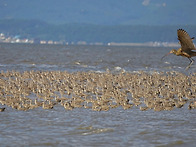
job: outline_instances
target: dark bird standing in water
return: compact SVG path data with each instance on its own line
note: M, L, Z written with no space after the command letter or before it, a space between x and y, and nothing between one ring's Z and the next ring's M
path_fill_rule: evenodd
M5 109L6 108L0 108L0 112L3 112Z
M166 56L173 53L174 54L178 56L188 57L186 58L188 58L190 62L188 66L186 68L187 71L193 63L195 61L190 57L196 56L196 52L191 51L194 50L196 50L195 46L194 45L192 39L193 41L194 37L192 38L191 39L189 35L185 30L181 29L178 29L177 32L179 42L181 46L182 47L177 50L173 49L169 52L169 53L162 57L162 59Z

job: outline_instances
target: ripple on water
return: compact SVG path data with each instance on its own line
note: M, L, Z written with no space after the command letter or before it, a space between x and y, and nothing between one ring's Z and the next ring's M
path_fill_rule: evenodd
M87 126L89 127L80 127L75 130L78 130L80 132L75 131L78 133L82 135L87 135L98 134L103 133L112 132L115 130L111 128L98 128L91 126Z

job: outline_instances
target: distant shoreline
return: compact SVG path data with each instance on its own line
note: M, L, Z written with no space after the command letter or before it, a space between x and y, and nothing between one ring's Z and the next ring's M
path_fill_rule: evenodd
M157 47L177 47L181 46L177 43L173 42L153 42L139 43L120 43L112 42L107 44L110 46L110 45L113 46L142 46Z
M0 41L0 44L33 44L50 45L95 45L102 46L100 45L107 46L139 46L156 47L179 47L180 45L176 42L153 42L137 43L133 43L129 42L131 43L121 42L110 42L106 44L102 43L88 43L84 42L70 43L61 43L55 42L53 43L49 42L49 43L45 41L44 43L42 42L12 42L14 41L10 42L6 42Z

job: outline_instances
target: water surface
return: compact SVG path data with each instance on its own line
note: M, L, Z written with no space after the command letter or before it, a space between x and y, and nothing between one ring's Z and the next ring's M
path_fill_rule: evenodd
M0 112L0 142L1 146L106 146L165 146L196 146L196 124L195 109L188 110L187 106L179 109L177 108L172 111L164 111L156 112L152 110L145 111L141 111L136 107L126 110L120 107L105 112L103 111L99 112L88 109L82 109L78 108L71 111L66 110L60 106L56 106L54 109L46 110L39 108L27 111L18 111L8 107L4 112ZM162 56L168 52L172 48L150 47L92 46L74 46L52 45L20 44L0 44L0 70L6 71L15 70L19 71L34 70L58 70L71 72L78 71L85 71L106 72L108 69L113 72L125 71L126 72L136 72L142 70L147 72L160 71L177 71L188 74L196 71L195 63L187 72L184 68L189 64L189 60L185 58L172 55L168 56L162 61L160 60Z

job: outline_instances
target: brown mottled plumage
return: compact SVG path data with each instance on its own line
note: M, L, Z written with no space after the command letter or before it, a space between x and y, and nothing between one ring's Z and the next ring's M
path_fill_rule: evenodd
M192 39L189 35L186 31L182 29L178 29L177 32L179 43L180 41L181 48L177 49L179 50L172 49L169 53L162 57L162 59L166 56L172 53L178 56L180 56L187 57L190 61L189 65L186 68L186 70L190 68L190 66L193 64L194 60L190 57L196 56L196 52L195 52L191 50L196 50L195 46L194 45L192 40L195 38L193 37Z
M5 109L6 108L0 108L0 112L3 112Z

